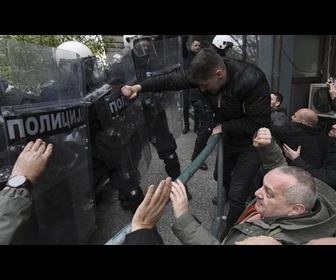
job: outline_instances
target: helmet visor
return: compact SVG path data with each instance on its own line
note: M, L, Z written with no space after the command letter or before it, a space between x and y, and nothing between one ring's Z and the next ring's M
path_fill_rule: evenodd
M149 37L143 37L145 38L136 39L134 40L133 45L133 52L139 57L151 54L156 54L156 52L155 47L151 38Z

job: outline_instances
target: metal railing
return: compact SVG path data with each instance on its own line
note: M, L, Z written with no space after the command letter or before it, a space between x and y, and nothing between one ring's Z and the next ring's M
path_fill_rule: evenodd
M197 171L201 165L207 158L216 146L217 143L219 143L218 147L217 158L217 170L221 172L217 172L218 176L217 187L217 212L211 229L211 233L217 238L223 221L224 205L225 201L224 197L225 193L223 186L223 178L221 170L223 170L223 143L221 135L216 134L210 137L206 146L202 151L190 164L180 175L177 179L181 180L183 184L187 183ZM130 232L131 228L131 223L129 223L108 241L104 245L122 245L125 239L125 236Z

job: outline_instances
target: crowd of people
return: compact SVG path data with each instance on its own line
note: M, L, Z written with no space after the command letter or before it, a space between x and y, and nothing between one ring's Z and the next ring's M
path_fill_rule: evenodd
M232 78L238 76L239 66L231 66L235 70L235 75L226 73L230 71L230 63L224 60L225 68L211 49L201 49L191 62L189 71L184 74L176 74L145 81L136 85L123 87L123 94L130 98L134 98L143 91L164 90L191 88L199 88L204 96L212 105L217 126L212 130L212 134L222 133L225 145L224 160L225 165L223 173L224 183L228 194L229 208L225 229L219 241L226 240L228 235L244 213L244 207L251 190L249 186L261 163L260 151L257 151L256 146L247 153L248 141L244 147L244 152L240 154L238 147L243 145L239 141L248 139L247 127L239 126L235 116L244 124L245 120L231 108L222 108L222 99L229 97L230 84L233 83ZM259 127L269 127L280 145L285 145L297 148L300 145L311 145L315 143L319 148L306 147L305 152L309 154L307 157L312 161L316 161L316 166L321 166L326 153L328 138L318 126L318 116L314 111L307 108L302 108L292 116L292 122L286 122L286 115L278 110L272 109L272 115L270 106L279 107L282 101L282 94L275 93L271 94L269 86L265 77L257 75L259 69L250 69L259 79L258 88L252 87L243 109L243 116L248 116L248 101L252 100L253 89L258 93L258 108L251 106L257 122L259 116L256 112L260 114L260 121L256 127L251 127L250 137L254 134ZM277 170L281 177L285 177L284 174L295 173L296 179L301 186L309 176L312 188L315 185L312 174L301 169L293 168L288 157L286 163L292 166ZM244 166L247 166L244 178L235 178L235 174L241 174L243 167L238 165L237 156L234 161L230 160L229 153L240 155L244 160ZM309 207L306 201L299 214L311 212L315 204L316 194L316 189ZM239 138L235 137L233 128L230 121L241 128ZM264 180L275 173L268 169L263 165L265 171ZM282 213L275 214L292 216L294 212L287 210ZM332 84L328 81L331 96L333 91ZM293 244L301 244L289 240L284 243ZM227 120L224 114L228 112L232 113ZM305 141L305 134L314 142ZM267 187L265 193L259 196L267 196L269 192ZM188 224L184 224L183 229L192 227ZM242 180L245 180L246 187L242 187ZM181 236L185 237L187 233L182 231ZM255 193L256 197L260 194L259 189ZM251 115L246 122L253 120ZM328 234L333 237L334 230ZM225 93L221 95L221 86ZM176 183L172 182L172 191ZM235 173L234 166L239 167ZM241 66L244 70L249 66ZM263 181L262 189L264 189L265 181ZM174 202L174 196L169 198ZM302 182L299 180L307 176ZM192 232L189 236L196 236ZM263 79L266 84L261 84ZM218 174L214 174L215 180ZM247 81L244 84L246 89ZM250 157L243 157L244 154ZM314 156L309 155L315 152ZM261 105L265 103L265 108Z
M259 68L252 64L223 57L210 48L202 48L193 59L189 69L186 73L174 73L146 80L139 84L122 87L123 94L130 98L134 98L142 92L150 92L170 90L180 90L186 88L199 88L206 100L210 103L214 113L214 118L216 125L212 130L212 134L222 133L225 147L223 158L224 166L221 174L217 174L217 169L215 166L214 179L218 181L218 176L223 176L224 188L228 195L229 209L227 216L225 235L239 217L244 209L246 201L249 195L249 186L260 166L261 161L258 151L252 144L252 136L259 127L270 126L270 88L265 75Z
M137 100L142 109L144 123L133 123L130 138L116 141L113 145L110 131L106 130L106 123L101 118L98 106L88 105L90 125L89 133L92 147L93 174L95 187L105 177L118 186L119 199L125 210L131 210L133 215L130 232L125 237L124 245L164 245L156 225L168 205L171 201L175 220L171 229L182 245L305 245L336 244L336 166L335 153L336 123L327 134L320 129L318 113L308 108L300 108L287 121L287 111L279 109L284 97L280 93L272 90L263 71L253 64L233 59L216 50L218 36L212 45L202 48L197 40L191 41L189 53L184 56L187 67L182 71L153 76L147 74L157 69L151 68L152 42L150 36L125 35L135 71L136 83L128 84L125 75L125 56L108 71L104 83L108 83L130 102ZM222 179L228 205L225 227L219 239L212 235L189 210L188 201L192 198L188 187L178 179L181 172L176 142L168 127L165 109L153 112L152 95L158 92L165 92L183 90L184 102L188 107L184 108L184 134L189 131L189 99L185 96L196 90L200 96L194 102L195 116L198 108L202 108L203 114L197 114L194 129L197 134L195 145L191 160L195 159L205 145L210 136L220 134L226 147L223 152L224 170L218 170L216 161L212 176L216 182ZM21 244L27 222L30 218L33 204L32 193L35 185L53 155L54 145L39 138L27 143L17 158L9 177L0 193L0 244ZM137 170L145 143L140 137L142 128L146 128L148 140L155 148L160 159L164 161L167 177L156 186L150 185L145 194L140 185L141 173ZM93 58L92 52L84 45L75 44L78 48L74 50L83 60L86 79L86 92L101 86L101 80L92 80L95 64L87 62ZM70 85L53 83L51 87L43 88L42 100L46 102L62 99L62 89ZM331 77L327 82L331 101L336 100L336 89ZM226 49L232 47L222 42ZM61 50L68 49L62 44ZM209 168L203 165L203 171Z
M322 181L314 177L308 172L299 167L288 166L281 149L277 144L269 129L263 127L258 130L253 139L253 144L260 152L264 166L270 170L264 177L263 185L255 192L255 199L248 204L242 214L229 231L222 243L214 237L189 211L184 185L181 181L173 182L168 178L160 182L156 190L151 186L145 199L133 217L131 233L126 236L124 245L134 244L151 245L158 244L158 234L153 229L156 223L160 218L169 199L172 203L175 220L172 229L177 238L185 245L307 245L336 244L335 230L336 222L336 192Z

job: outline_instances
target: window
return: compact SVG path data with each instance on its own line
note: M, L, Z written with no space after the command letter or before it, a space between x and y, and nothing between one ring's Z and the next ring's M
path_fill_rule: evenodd
M320 35L296 35L294 43L293 68L293 77L297 78L302 77L320 77L320 64L319 60L320 44Z

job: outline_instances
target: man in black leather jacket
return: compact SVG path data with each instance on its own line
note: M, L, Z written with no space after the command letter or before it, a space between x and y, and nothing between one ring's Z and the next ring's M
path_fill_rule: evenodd
M265 75L259 68L252 64L228 58L222 58L214 51L208 48L203 48L191 62L189 70L185 73L175 73L153 78L132 86L124 86L122 90L124 95L130 98L135 98L140 91L147 92L178 90L189 88L199 88L214 110L215 116L215 121L218 125L213 129L212 134L222 134L224 143L224 169L219 175L223 176L224 186L228 195L228 200L230 204L226 222L226 228L223 234L224 238L244 210L246 200L250 193L249 186L261 163L260 155L252 143L253 135L260 127L269 127L271 122L270 113L270 87ZM214 179L218 180L217 168L215 168Z

